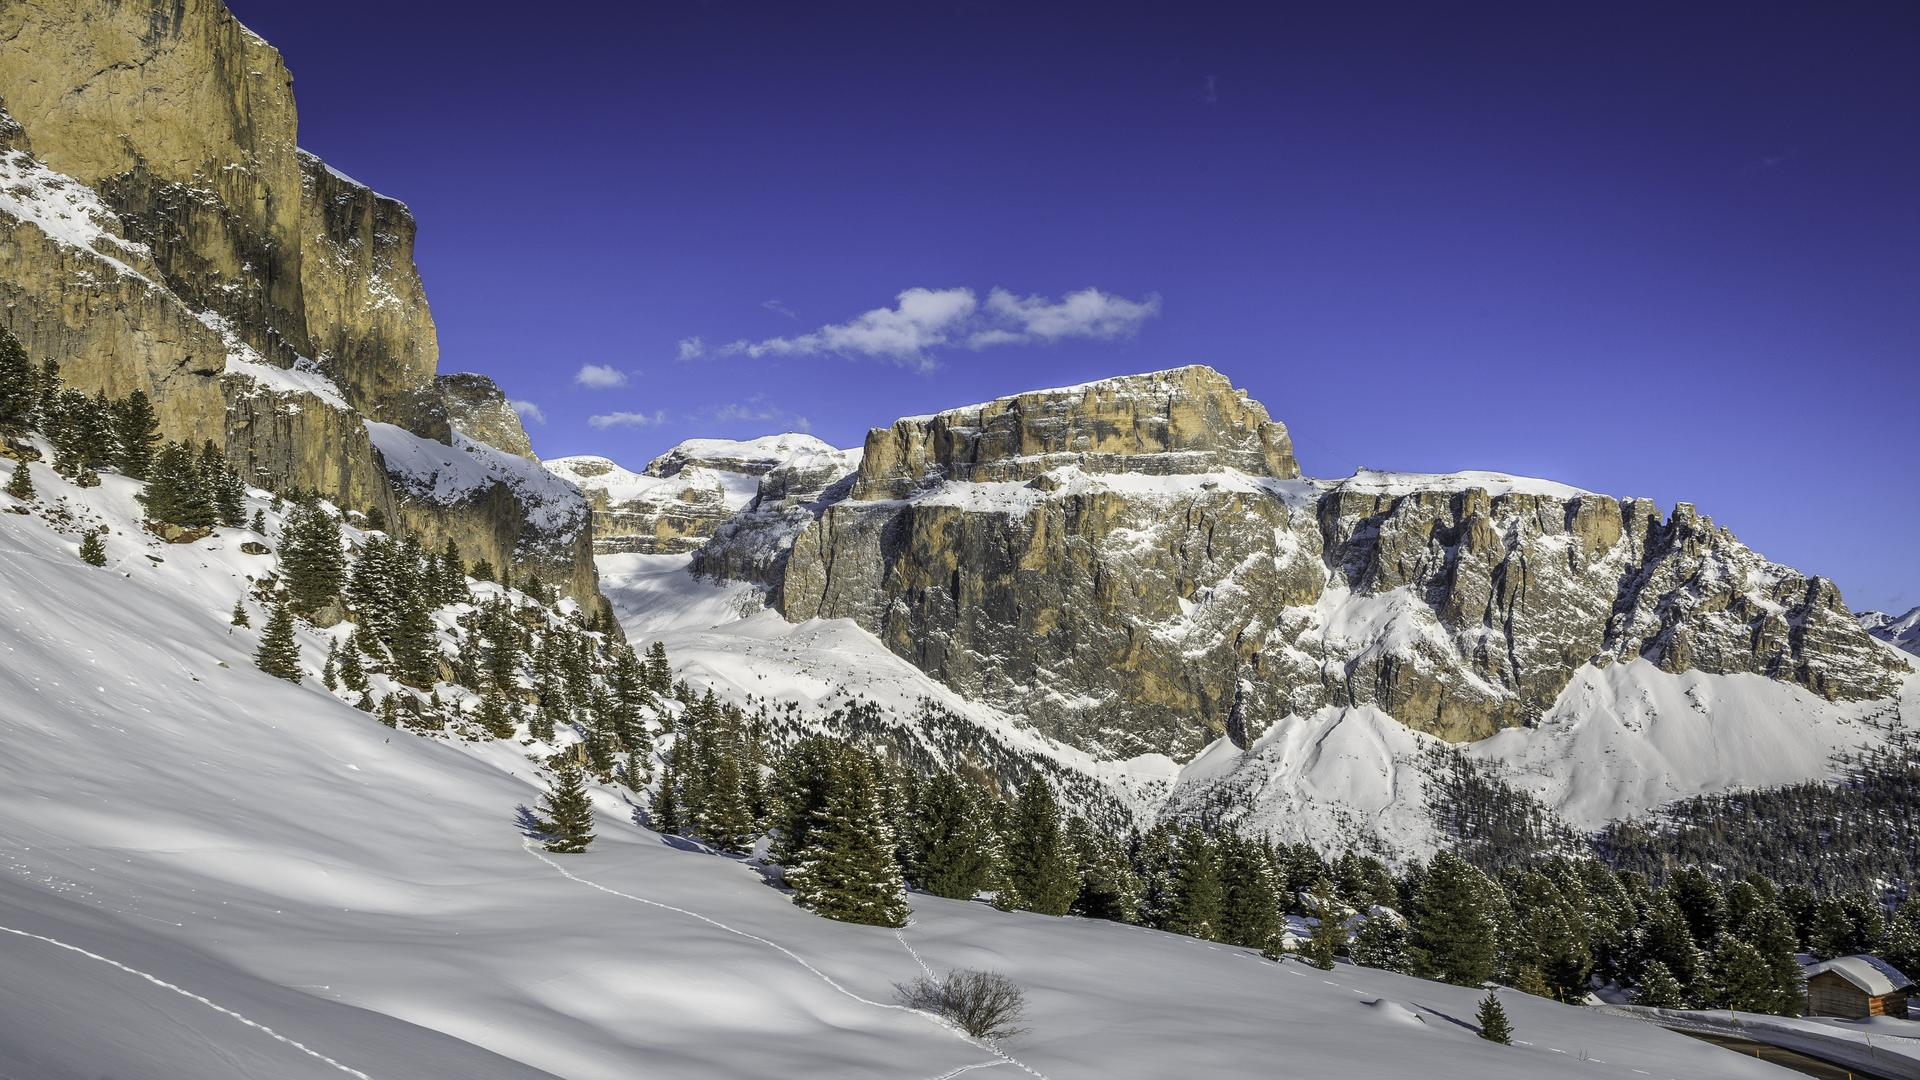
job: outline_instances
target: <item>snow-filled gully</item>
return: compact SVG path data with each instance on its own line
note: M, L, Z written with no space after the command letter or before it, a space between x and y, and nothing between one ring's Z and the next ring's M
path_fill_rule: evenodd
M42 942L118 969L187 998L239 1022L359 1080L373 1080L368 1074L338 1061L237 1012L156 976L82 948L57 939L0 925L0 931L19 937Z
M967 1065L929 1080L947 1080L973 1070L1010 1064L1041 1080L1050 1080L1046 1075L1005 1053L990 1043L970 1037L946 1020L926 1011L867 998L839 982L789 948L774 941L727 924L698 912L617 890L573 873L541 852L530 842L523 842L523 849L567 879L619 898L694 918L723 931L766 946L786 956L836 992L866 1006L913 1014L994 1055L998 1060ZM931 977L931 970L899 932L894 934L920 967Z

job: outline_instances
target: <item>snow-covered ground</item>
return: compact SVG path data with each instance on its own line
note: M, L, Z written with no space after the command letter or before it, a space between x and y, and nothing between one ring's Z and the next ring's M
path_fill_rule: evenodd
M251 534L229 529L189 546L150 544L136 527L126 480L79 492L34 465L42 500L66 529L0 509L0 933L0 1075L64 1078L408 1078L825 1076L918 1080L994 1069L1049 1078L1285 1075L1363 1077L1771 1077L1777 1070L1644 1025L1508 993L1518 1044L1505 1048L1476 1039L1469 1024L1478 992L1343 966L1330 974L1156 932L915 897L915 921L902 933L830 923L796 908L746 864L672 843L631 823L629 805L603 791L594 851L554 858L523 847L515 815L539 793L523 755L510 743L463 745L388 729L309 684L294 687L251 668L254 632L226 626L233 600L274 561L239 550ZM892 1003L892 985L921 973L921 965L1000 969L1029 989L1032 1031L995 1051ZM107 526L108 567L88 567L74 556L81 524Z

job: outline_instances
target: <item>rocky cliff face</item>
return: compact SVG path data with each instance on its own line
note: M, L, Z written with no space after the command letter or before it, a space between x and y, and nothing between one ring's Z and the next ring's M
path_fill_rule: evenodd
M557 535L525 543L533 523L566 520L523 503L511 484L437 503L396 482L365 424L386 421L443 444L454 438L447 401L435 381L438 339L412 259L413 221L405 206L329 169L299 148L290 77L277 51L237 22L218 0L133 5L109 0L11 0L0 6L0 167L6 174L0 201L0 315L31 352L59 360L68 383L87 391L150 393L168 438L224 437L226 452L256 483L280 489L316 487L349 507L382 509L399 521L457 540L470 556L539 571L587 600L595 597L589 538Z
M1487 472L1432 476L1368 473L1337 481L1300 480L1285 430L1211 369L1188 368L1011 398L875 429L855 470L810 479L795 498L766 497L724 526L694 560L700 572L759 581L788 619L851 617L897 653L967 696L1031 719L1045 734L1108 756L1163 752L1184 760L1223 733L1244 745L1276 721L1331 705L1374 705L1414 728L1452 740L1474 740L1541 717L1579 669L1643 657L1666 669L1766 675L1836 699L1889 695L1902 669L1854 623L1831 583L1769 563L1685 504L1664 518L1650 505Z
M606 457L583 455L552 459L546 467L583 490L593 506L595 546L600 553L676 554L701 548L721 525L754 503L765 477L778 472L783 482L794 474L786 466L795 461L827 455L839 463L841 453L815 437L792 433L749 440L692 439L682 442L650 462L641 473L630 472Z
M518 414L492 379L483 375L465 372L439 376L435 380L436 391L453 429L469 438L530 461L538 460Z

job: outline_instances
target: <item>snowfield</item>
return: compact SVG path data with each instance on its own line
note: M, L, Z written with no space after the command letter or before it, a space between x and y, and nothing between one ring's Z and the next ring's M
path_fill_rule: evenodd
M1348 966L1328 973L1154 931L914 897L914 922L903 932L830 923L794 907L751 866L642 829L617 794L597 792L599 840L589 855L551 857L523 845L516 813L539 796L539 781L516 743L463 744L390 730L320 690L273 680L251 668L255 630L229 630L226 615L249 578L272 572L274 558L241 553L249 532L228 529L189 546L161 546L138 530L128 480L80 492L34 464L44 514L0 519L0 965L0 1075L37 1079L414 1078L847 1077L930 1080L989 1070L1048 1078L1285 1075L1307 1077L1770 1077L1782 1072L1639 1022L1506 993L1519 1044L1496 1047L1470 1030L1476 992ZM1032 1032L992 1049L893 1003L892 987L924 966L999 969L1029 990ZM79 527L106 526L109 566L94 569L75 558ZM689 677L718 662L690 652ZM304 635L310 664L318 665L318 634Z

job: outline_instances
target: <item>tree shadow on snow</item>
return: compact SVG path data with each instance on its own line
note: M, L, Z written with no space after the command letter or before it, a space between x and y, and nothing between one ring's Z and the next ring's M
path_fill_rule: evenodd
M1431 1015L1476 1034L1480 1032L1481 1028L1478 1024L1465 1021L1438 1009L1412 1001L1407 1002L1422 1013Z
M532 809L521 803L515 807L516 825L528 839L545 843L552 835L545 831L540 820Z

